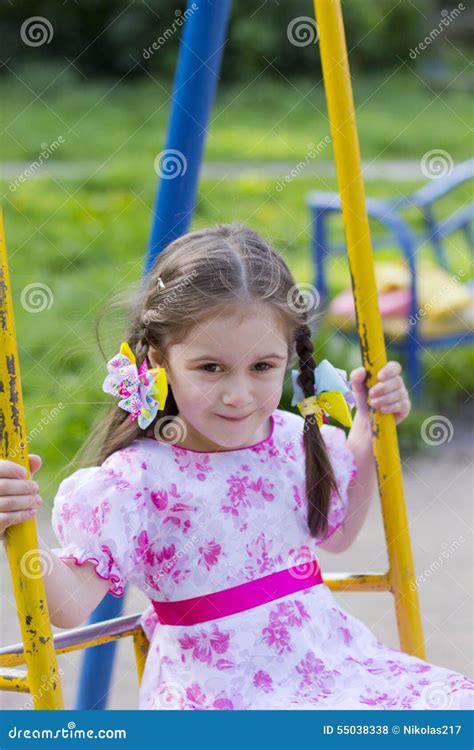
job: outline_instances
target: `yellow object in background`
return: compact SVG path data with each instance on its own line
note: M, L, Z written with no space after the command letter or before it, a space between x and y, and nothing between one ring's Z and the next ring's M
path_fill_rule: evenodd
M466 283L466 273L451 274L423 259L417 263L417 309L415 315L411 314L411 277L408 264L404 262L378 261L374 263L374 270L380 310L384 333L395 339L406 334L417 321L422 337L429 338L471 329L474 324L474 308L471 288ZM348 331L356 327L354 304L352 290L348 288L336 296L329 305L327 316L327 322L337 328Z
M409 288L411 281L410 271L407 263L401 262L379 261L375 261L374 265L375 281L378 292L385 292L400 289Z

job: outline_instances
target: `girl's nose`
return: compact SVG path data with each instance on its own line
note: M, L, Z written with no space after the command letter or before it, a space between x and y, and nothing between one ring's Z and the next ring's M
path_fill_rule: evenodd
M222 399L223 404L227 406L234 406L241 409L246 407L252 403L248 386L243 383L238 384L236 383L231 387L227 386L226 390L223 392Z
M234 391L230 392L228 391L222 398L223 404L227 406L234 406L237 408L244 408L251 404L248 392L238 392Z
M226 376L222 381L221 395L222 403L226 406L232 406L241 411L245 411L253 402L251 384L246 372L229 371Z

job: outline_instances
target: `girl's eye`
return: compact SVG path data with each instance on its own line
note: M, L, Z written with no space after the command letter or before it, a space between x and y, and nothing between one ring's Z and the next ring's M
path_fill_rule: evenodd
M208 368L221 367L216 363L209 363L200 367L200 369L204 370L207 372L216 373L216 370L209 370L205 369ZM265 362L260 362L262 363L257 363L256 368L260 365L264 365L266 369L260 370L262 369L256 370L259 372L265 372L269 370L267 369L272 369L273 365L270 364Z
M271 363L262 362L257 364L256 366L260 365L264 365L266 369L264 370L258 370L261 372L265 372L273 368L273 365L269 364Z

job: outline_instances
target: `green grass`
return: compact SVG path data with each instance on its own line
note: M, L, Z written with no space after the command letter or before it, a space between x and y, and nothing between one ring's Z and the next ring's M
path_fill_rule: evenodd
M65 141L53 158L59 161L105 161L107 169L126 168L144 175L151 173L154 156L163 148L169 105L169 82L147 80L128 86L101 82L71 85L62 77L31 105L31 90L16 80L6 79L3 84L5 106L0 113L1 130L7 129L2 142L3 160L33 161L38 155L41 143L51 143L61 135ZM231 87L219 92L206 148L206 158L210 160L300 160L308 150L308 143L316 144L329 133L326 105L322 84L308 79L289 83L261 78L245 87ZM420 158L428 149L446 149L455 160L465 158L469 151L469 124L472 114L468 93L450 88L438 97L414 75L401 69L396 75L361 77L354 75L354 95L363 158ZM42 80L41 70L35 71L36 81L25 80L28 86L39 93L55 78L50 73ZM332 159L331 147L324 151L324 159Z
M162 148L168 110L166 99L158 86L145 83L131 87L122 86L109 93L103 83L74 88L58 87L28 107L28 91L6 84L9 106L3 108L3 159L26 161L37 158L41 142L49 143L62 134L66 142L53 156L54 161L98 162L98 171L87 180L29 179L13 193L5 180L0 186L6 197L5 220L30 451L41 454L45 463L40 475L43 496L50 501L60 479L71 472L65 469L108 399L101 389L106 367L95 340L94 322L108 300L141 280L157 177L153 170L153 158ZM328 133L322 89L303 81L296 85L312 102L308 104L293 87L259 82L239 96L236 89L221 92L205 156L211 160L303 159L309 142L316 143ZM419 158L431 148L444 148L456 160L467 157L465 123L469 121L469 100L462 92L449 91L437 100L412 77L397 76L383 86L378 78L355 80L355 102L363 102L358 117L363 158ZM305 195L310 189L336 190L334 179L311 178L305 174L277 192L276 180L262 177L207 180L201 182L193 229L228 221L243 221L268 238L285 257L298 282L313 282L313 270L309 253L310 229ZM420 446L419 425L427 415L466 399L466 391L473 390L471 353L465 348L434 354L440 363L432 367L427 383L427 398L423 410L416 410L398 431L403 446L412 451ZM359 362L358 348L322 329L316 341L318 358L327 357L348 371ZM28 312L21 295L28 284L46 283L52 294L52 306L38 313ZM102 336L106 356L111 356L123 336L124 314L115 312L105 317ZM391 184L383 180L366 184L370 196L405 195L417 187L412 182ZM350 284L345 257L332 263L329 278L334 293ZM453 268L468 270L465 248L459 238L454 238L450 251ZM447 197L442 211L449 213L470 196L465 188ZM331 160L329 148L318 158ZM289 406L289 392L286 388L284 405ZM340 225L335 234L343 237Z

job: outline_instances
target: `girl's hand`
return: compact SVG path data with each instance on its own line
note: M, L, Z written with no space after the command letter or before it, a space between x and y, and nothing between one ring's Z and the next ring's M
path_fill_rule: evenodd
M378 383L373 386L367 391L365 384L367 374L364 368L360 367L353 370L350 375L357 411L369 417L368 397L371 405L383 413L394 413L396 426L407 417L411 410L411 403L401 373L403 367L396 361L389 361L377 374Z
M0 460L0 536L10 526L29 520L36 514L37 509L43 502L38 493L39 487L36 482L26 479L22 473L20 464L7 460ZM30 454L29 459L31 475L38 471L42 463L40 456Z

